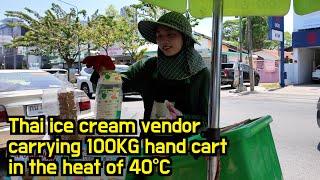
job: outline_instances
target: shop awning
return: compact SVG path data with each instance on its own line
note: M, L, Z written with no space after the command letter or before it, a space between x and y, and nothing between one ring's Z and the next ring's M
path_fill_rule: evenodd
M320 29L316 29L318 30L309 30L305 31L293 32L292 37L293 41L292 44L293 48L297 48L310 47L320 46Z

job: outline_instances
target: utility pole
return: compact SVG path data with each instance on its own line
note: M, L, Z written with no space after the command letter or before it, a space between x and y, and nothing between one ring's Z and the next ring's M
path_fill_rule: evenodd
M28 57L29 59L28 52L28 47L26 47L26 51L25 56L26 57L27 69L29 69L30 68L29 63Z
M284 31L282 31L283 35L282 37L282 41L280 43L280 85L281 87L285 87L285 79L287 78L284 71Z
M90 47L90 43L88 42L87 47L87 51L89 57L91 54Z
M250 79L250 91L254 91L254 74L253 70L252 55L252 51L253 47L252 42L253 40L252 35L252 31L251 18L249 15L247 18L247 30L248 34L247 32L248 40L248 49L249 63L250 69L249 73Z
M87 50L88 56L91 56L90 47L90 43L88 40L87 46ZM88 27L90 24L90 19L88 16L87 19Z
M16 69L17 68L16 64L17 64L16 60L16 56L17 50L16 48L13 48L13 62L14 60L13 65L14 65L13 69Z
M239 45L240 53L239 51L240 58L238 63L239 79L238 90L239 92L246 91L246 88L243 84L243 70L241 66L242 62L242 38L243 40L242 35L242 18L243 17L239 16Z
M16 69L16 60L17 48L14 48L12 49L13 53L13 69ZM14 32L14 27L11 27L11 32L12 38L14 41L15 37ZM11 19L11 23L13 23L13 19Z

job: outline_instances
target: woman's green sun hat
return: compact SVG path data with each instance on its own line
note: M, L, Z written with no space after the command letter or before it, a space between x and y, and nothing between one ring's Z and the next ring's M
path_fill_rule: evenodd
M139 31L141 34L146 40L156 44L156 28L160 25L168 27L176 30L180 32L190 38L194 43L198 43L199 44L192 36L192 29L190 24L187 18L183 15L179 13L175 12L169 12L160 17L157 22L153 21L149 21L145 20L138 23L138 27Z

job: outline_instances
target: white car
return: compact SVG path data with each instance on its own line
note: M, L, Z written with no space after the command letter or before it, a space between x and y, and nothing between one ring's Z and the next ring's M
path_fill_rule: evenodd
M95 93L95 89L92 84L90 80L90 78L94 70L91 68L84 67L81 71L79 76L77 76L77 88L84 91L88 96L89 97L91 98L93 93ZM129 67L128 65L115 65L115 71L120 73L128 71ZM131 88L128 88L126 92L122 92L125 94L123 95L136 95L140 94L138 92L134 92Z
M65 82L68 82L68 71L64 69L40 69L42 70L50 73L51 74L52 74L59 79Z
M75 78L77 78L76 83L77 81L77 88L84 91L88 96L90 99L92 96L92 95L95 91L91 82L90 79L91 76L94 71L92 68L89 68L85 67L80 71L80 75Z
M312 73L312 80L315 81L319 82L320 80L320 64L319 67L318 65Z
M119 73L124 72L128 71L129 67L128 65L115 65L115 71L117 72L121 72Z
M69 83L65 82L58 79L50 73L40 70L0 70L0 143L0 154L6 146L8 140L12 140L16 139L23 140L35 140L44 138L44 135L30 135L26 136L22 135L10 135L10 128L9 123L6 122L8 116L22 116L27 118L25 119L33 119L43 115L48 116L59 116L58 96L57 93L61 88L73 86ZM73 90L77 104L77 119L93 118L93 113L91 109L91 104L90 100L82 90Z

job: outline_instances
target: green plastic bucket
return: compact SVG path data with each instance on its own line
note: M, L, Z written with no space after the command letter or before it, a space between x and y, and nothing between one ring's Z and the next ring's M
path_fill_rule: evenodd
M221 136L225 137L229 140L229 144L227 148L227 155L221 156L221 174L220 179L223 180L279 180L283 179L282 174L273 139L269 124L272 120L271 116L265 116L234 127L221 133ZM171 157L173 166L172 167L172 176L160 176L156 174L144 177L143 179L158 180L207 180L207 161L202 156L196 160L191 156L187 156L175 156ZM131 174L127 174L126 180L137 179L141 179L141 177L136 177ZM189 141L202 139L200 135L197 135L189 138Z

